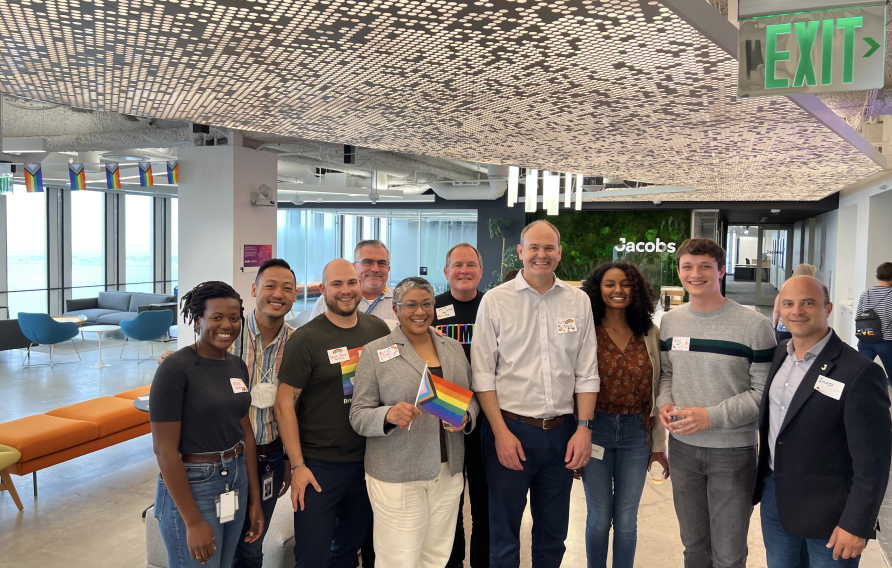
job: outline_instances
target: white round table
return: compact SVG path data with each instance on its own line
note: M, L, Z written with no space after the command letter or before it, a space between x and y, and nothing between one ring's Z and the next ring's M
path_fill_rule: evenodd
M92 325L79 328L82 333L93 332L97 333L99 344L99 360L97 364L89 366L93 368L101 369L111 366L104 363L101 357L101 341L103 333L112 331L116 331L120 329L120 326L114 325Z

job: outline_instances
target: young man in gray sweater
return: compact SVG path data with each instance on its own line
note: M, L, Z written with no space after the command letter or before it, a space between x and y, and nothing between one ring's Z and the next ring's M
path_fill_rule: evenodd
M683 543L685 568L745 568L747 556L747 533L753 509L752 496L756 481L759 406L776 342L770 321L762 315L721 296L720 283L725 274L725 250L713 240L699 238L686 240L677 251L678 273L691 302L666 314L660 323L661 355L660 393L656 403L660 410L660 419L670 432L669 453L672 467L673 497Z

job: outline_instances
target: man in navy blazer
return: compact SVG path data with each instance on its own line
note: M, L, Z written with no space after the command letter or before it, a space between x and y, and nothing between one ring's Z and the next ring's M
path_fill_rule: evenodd
M794 337L777 345L760 410L759 424L761 437L758 478L754 500L761 503L761 521L769 568L856 567L868 539L875 538L879 510L886 490L892 456L892 420L890 416L890 401L881 368L844 343L826 323L832 308L826 286L814 277L799 276L788 279L780 291L781 320Z

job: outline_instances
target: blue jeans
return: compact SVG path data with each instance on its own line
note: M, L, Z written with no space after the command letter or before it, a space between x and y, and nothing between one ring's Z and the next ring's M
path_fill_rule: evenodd
M494 434L488 421L484 420L481 427L484 465L489 488L490 568L518 568L520 564L520 529L529 491L531 500L530 504L533 521L532 534L532 567L537 568L559 568L565 551L564 543L568 532L570 499L573 477L564 460L568 443L577 429L576 422L571 415L561 426L548 430L505 418L508 429L521 443L526 460L522 462L523 471L511 470L501 465L496 452Z
M278 498L278 494L284 481L284 453L281 449L269 453L264 456L258 456L258 480L261 485L259 494L263 495L263 478L269 473L273 473L273 493L271 498L260 502L264 517L264 531L260 538L251 544L244 541L251 525L250 519L246 516L238 543L233 564L233 568L262 568L263 562L263 542L266 536Z
M160 474L158 478L154 508L154 514L159 523L159 529L166 549L169 568L230 568L247 512L248 496L247 472L243 455L219 463L184 463L194 499L203 520L213 529L216 548L213 556L202 565L192 557L188 549L185 523ZM231 490L238 490L238 509L233 521L221 524L216 512L216 497ZM225 467L228 475L220 475Z
M323 491L317 492L311 484L305 491L305 508L294 513L295 545L294 551L297 568L351 568L364 541L373 515L368 495L363 462L349 462L337 463L305 458L306 467L310 469Z
M642 421L642 414L624 415L597 412L592 435L592 443L604 448L603 460L593 459L581 471L588 511L586 525L586 549L589 568L606 568L610 530L613 525L613 568L632 568L637 544L637 513L643 490L650 453L646 439L646 429Z
M808 539L789 535L783 529L780 523L776 503L773 475L769 475L765 480L761 501L761 521L764 545L765 544L768 568L854 568L858 566L860 558L833 560L832 549L825 548L829 539Z
M892 384L892 339L885 339L875 343L868 343L859 340L857 346L859 352L873 362L877 356L879 356L890 384Z

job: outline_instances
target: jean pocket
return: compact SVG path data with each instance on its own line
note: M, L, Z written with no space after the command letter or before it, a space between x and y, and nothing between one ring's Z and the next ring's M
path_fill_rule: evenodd
M209 480L213 477L216 467L212 462L211 464L184 464L188 481L192 484L196 484L205 482Z
M159 482L156 491L155 500L153 506L153 517L160 522L162 520L163 510L167 493L166 488L160 480L160 473L159 476Z

